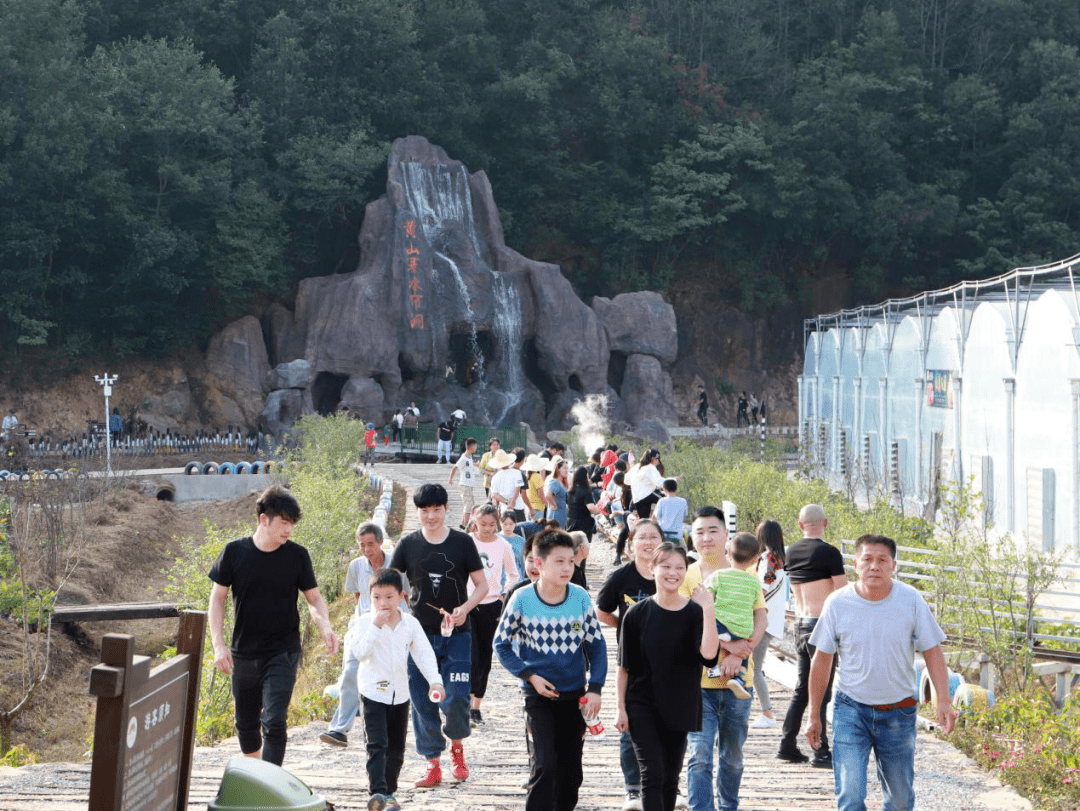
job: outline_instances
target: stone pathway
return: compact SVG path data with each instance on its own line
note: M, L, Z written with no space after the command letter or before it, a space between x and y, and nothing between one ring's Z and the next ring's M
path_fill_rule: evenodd
M424 773L426 764L412 749L412 730L398 797L404 808L419 811L501 811L523 807L527 762L519 690L513 678L495 662L483 710L486 723L465 742L466 754L472 773L468 782L458 783L448 776L448 756L444 758L445 783L436 789L418 790L410 787ZM750 730L745 748L745 764L740 807L745 811L811 811L835 808L832 773L775 760L779 730ZM944 742L920 731L916 761L918 808L939 811L1013 811L1032 806L981 772L971 761ZM367 794L363 741L354 735L347 749L330 748L317 739L326 726L322 722L291 729L285 767L340 809L366 809ZM16 770L0 768L0 811L85 811L90 764L45 764ZM617 735L613 731L615 641L613 629L605 628L610 668L601 717L609 729L606 739L585 741L584 779L578 807L584 811L621 808L624 797L618 761ZM214 747L196 748L188 809L201 811L214 799L225 763L239 752L235 737ZM450 466L427 464L378 464L375 471L395 480L410 492L425 481L446 482ZM597 541L586 568L593 594L612 567L613 547ZM775 712L782 718L791 694L789 686L770 680ZM461 510L460 494L450 491L450 522L456 523ZM404 525L407 532L417 528L416 514L410 501ZM781 674L784 667L768 659L766 672ZM872 809L882 808L879 792L867 804ZM869 781L876 792L876 778Z

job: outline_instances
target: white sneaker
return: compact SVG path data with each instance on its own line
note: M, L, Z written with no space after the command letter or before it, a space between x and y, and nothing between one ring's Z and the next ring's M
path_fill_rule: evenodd
M687 798L680 790L677 795L674 807L677 811L689 811L689 806Z
M626 791L626 799L622 807L623 811L643 811L642 799L640 790L634 789Z
M769 729L778 727L776 719L761 715L750 725L750 728L757 729Z

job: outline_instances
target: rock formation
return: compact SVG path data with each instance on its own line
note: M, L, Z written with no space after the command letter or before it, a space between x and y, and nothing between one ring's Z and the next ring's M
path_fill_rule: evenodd
M607 394L612 415L635 424L646 418L674 421L671 380L664 368L675 360L677 345L674 312L657 293L637 293L596 299L592 308L580 300L557 266L528 259L506 246L490 182L483 171L469 174L464 165L420 136L397 139L388 161L387 194L367 206L359 238L360 262L353 273L305 279L300 284L293 313L276 304L264 315L261 330L251 317L228 327L214 342L230 347L238 333L259 344L244 362L265 365L248 370L235 351L215 350L224 359L216 366L237 368L234 380L248 386L248 394L262 397L264 381L272 392L262 419L263 428L277 430L300 408L329 412L344 404L365 418L384 419L394 408L416 400L426 418L440 418L459 406L475 421L500 425L523 421L542 428L564 424L573 401L590 393ZM307 362L309 380L288 371L298 359ZM278 369L268 375L267 344ZM297 398L291 393L302 390L310 396Z

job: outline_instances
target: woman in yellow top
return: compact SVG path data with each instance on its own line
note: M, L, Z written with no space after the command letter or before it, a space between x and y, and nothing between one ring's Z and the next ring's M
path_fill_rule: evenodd
M543 492L545 480L544 472L545 468L545 460L535 453L528 457L521 469L528 474L528 488L526 494L526 498L532 511L531 520L536 521L543 520L546 504L546 500Z
M483 483L486 497L490 495L490 485L492 476L499 469L489 467L489 463L494 453L500 449L500 441L496 438L491 438L488 442L488 450L482 456L478 466L479 470L483 473Z

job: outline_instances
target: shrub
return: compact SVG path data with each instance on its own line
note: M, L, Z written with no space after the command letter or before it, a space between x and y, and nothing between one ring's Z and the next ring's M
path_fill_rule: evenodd
M799 537L797 515L805 504L816 503L824 506L829 522L825 538L835 543L841 538L852 539L869 532L888 535L902 545L925 546L931 537L931 528L922 519L905 517L884 500L877 500L865 511L843 494L832 491L823 480L803 477L791 478L782 465L757 462L738 452L702 447L693 442L678 440L675 451L662 456L668 475L681 475L680 492L694 508L707 504L718 505L726 498L738 506L738 529L753 532L762 520L773 519L781 523L789 542Z
M361 518L359 499L361 480L350 468L357 460L363 443L364 423L339 415L330 416L306 415L293 428L296 446L286 454L285 466L289 487L301 505L303 516L291 537L309 550L322 595L328 603L341 593L347 564L355 552L354 531Z
M1057 712L1044 693L1029 690L999 698L994 706L985 710L963 712L949 741L971 757L982 767L993 772L1045 811L1070 811L1080 807L1080 728L1076 716L1077 704L1075 699L1068 700L1063 711Z

